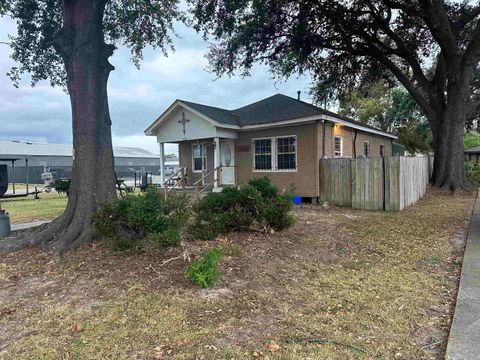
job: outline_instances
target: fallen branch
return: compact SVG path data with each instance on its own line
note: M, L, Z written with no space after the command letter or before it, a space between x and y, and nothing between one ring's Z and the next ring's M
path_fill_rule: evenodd
M160 267L165 265L170 262L175 260L182 259L182 256L176 256L178 257L174 257L169 259L165 261L161 264L158 266Z
M434 343L428 344L424 346L423 346L419 349L422 350L439 345L445 342L446 341L445 339Z
M304 338L302 339L300 338L296 340L305 344L311 343L309 344L315 344L334 345L349 348L355 352L360 353L366 354L368 352L367 351L361 348L354 345L344 343L336 341L336 340L325 338L319 338L314 337L310 338ZM291 340L295 342L295 339Z

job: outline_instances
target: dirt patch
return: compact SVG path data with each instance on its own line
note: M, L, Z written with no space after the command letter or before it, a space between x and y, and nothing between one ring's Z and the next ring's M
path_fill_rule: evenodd
M251 357L255 351L271 358L300 359L309 358L354 359L358 358L415 359L442 359L461 264L462 246L461 238L474 203L474 194L447 195L431 190L418 204L398 213L365 212L348 209L314 207L296 209L297 223L292 229L270 235L255 232L229 234L213 241L189 243L191 251L195 258L208 248L219 247L227 254L221 262L222 280L213 290L201 290L188 283L184 275L186 264L180 259L161 266L166 260L180 255L179 249L142 251L127 257L109 252L97 242L67 255L60 265L54 264L50 253L30 248L0 258L0 357L8 359L36 358L113 359L150 359L159 354L166 358L242 359ZM281 349L273 353L266 348L273 341Z

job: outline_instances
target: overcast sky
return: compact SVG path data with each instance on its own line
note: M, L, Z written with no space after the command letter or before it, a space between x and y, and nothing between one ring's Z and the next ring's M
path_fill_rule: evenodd
M267 67L257 66L248 78L226 76L216 80L214 75L205 70L207 62L204 56L207 50L207 46L199 35L181 23L175 28L180 37L174 39L176 51L164 57L161 52L147 49L139 71L131 62L129 50L125 48L119 48L110 60L116 69L111 74L108 87L110 110L113 124L112 129L114 146L140 146L158 154L158 147L154 138L144 136L142 131L177 98L230 109L253 102L280 92L295 98L297 90L302 90L302 100L308 99L307 93L310 82L309 77L291 78L286 81L272 79ZM52 88L45 81L34 87L30 87L29 77L25 76L19 89L14 88L10 80L5 74L14 63L9 57L10 48L6 45L0 44L0 137L4 138L53 143L71 143L71 116L68 96L59 88ZM7 35L16 31L14 22L7 18L0 18L0 41L7 41ZM169 147L166 151L173 151L176 147Z

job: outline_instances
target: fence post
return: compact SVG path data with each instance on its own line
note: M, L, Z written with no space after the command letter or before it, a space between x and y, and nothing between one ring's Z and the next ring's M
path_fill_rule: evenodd
M185 169L186 168L182 167L181 172L181 176L182 190L185 190L185 184L186 186L185 181L186 183L185 178Z

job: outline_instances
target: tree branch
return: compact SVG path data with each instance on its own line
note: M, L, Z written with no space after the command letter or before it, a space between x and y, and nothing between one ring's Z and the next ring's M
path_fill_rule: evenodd
M472 38L466 48L463 59L464 64L469 67L473 69L474 66L479 62L480 58L480 19L475 28Z
M372 49L371 57L372 56L382 63L393 73L419 105L426 113L430 113L430 108L428 100L421 91L417 88L412 80L390 59L384 54L380 51Z
M480 15L480 6L477 6L472 8L470 12L462 14L459 18L454 24L457 31L464 29L466 25Z
M444 7L443 1L437 0L419 0L420 4L425 11L424 20L431 32L433 36L438 43L440 47L444 52L447 58L456 56L459 52L458 46L455 37L455 33L452 24Z
M368 4L371 10L374 21L385 33L385 34L395 42L397 48L395 49L385 44L385 42L373 37L369 37L370 41L377 43L385 49L402 58L410 65L416 79L425 92L430 91L430 82L426 77L420 64L416 58L414 53L408 48L403 39L398 36L390 27L388 15L386 20L383 18L371 3Z

